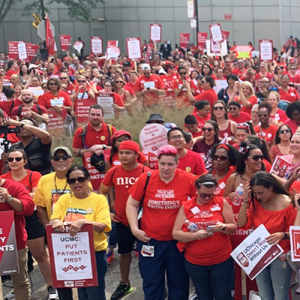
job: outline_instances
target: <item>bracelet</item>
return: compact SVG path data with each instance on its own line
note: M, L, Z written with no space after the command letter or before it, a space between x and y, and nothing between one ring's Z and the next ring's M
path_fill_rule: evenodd
M283 238L284 240L288 239L288 234L285 232L283 232Z

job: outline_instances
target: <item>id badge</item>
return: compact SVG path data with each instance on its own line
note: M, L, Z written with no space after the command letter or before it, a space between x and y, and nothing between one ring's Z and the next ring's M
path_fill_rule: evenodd
M141 251L141 255L144 257L154 257L154 246L144 245L143 244Z

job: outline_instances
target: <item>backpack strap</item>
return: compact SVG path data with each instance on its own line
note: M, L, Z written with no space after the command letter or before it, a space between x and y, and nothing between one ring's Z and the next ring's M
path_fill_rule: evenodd
M21 120L21 114L23 105L20 105L18 108L18 116Z
M32 173L34 172L30 171L29 180L30 190L32 193Z
M111 146L112 146L111 143L111 137L113 133L112 130L112 125L108 124L105 125L107 125L108 135L108 145Z
M79 135L82 139L83 149L87 148L86 147L85 141L85 137L87 132L87 125L86 125L82 127L82 131L80 135Z
M144 192L141 200L140 203L138 210L138 216L139 214L142 210L143 208L143 204L147 188L151 175L151 172L147 172L147 177L146 182L144 188Z
M37 108L39 114L40 114L41 116L42 112L41 108L39 104L36 104L36 108Z

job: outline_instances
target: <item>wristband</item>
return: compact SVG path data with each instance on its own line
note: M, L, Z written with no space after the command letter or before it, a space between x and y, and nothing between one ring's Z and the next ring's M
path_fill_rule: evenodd
M283 232L283 238L284 240L288 239L288 234L285 232Z
M101 150L104 150L108 147L104 144L102 144L103 149Z
M222 229L223 233L226 229L226 226L225 223Z

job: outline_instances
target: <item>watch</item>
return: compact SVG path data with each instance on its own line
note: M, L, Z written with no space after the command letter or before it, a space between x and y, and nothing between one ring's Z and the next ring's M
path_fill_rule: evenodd
M102 144L103 148L102 150L104 150L108 147L104 144Z
M21 122L20 128L22 128L27 124L22 123Z
M222 229L223 233L226 229L226 226L225 223Z
M6 202L9 203L13 200L14 197L10 195L9 196Z

